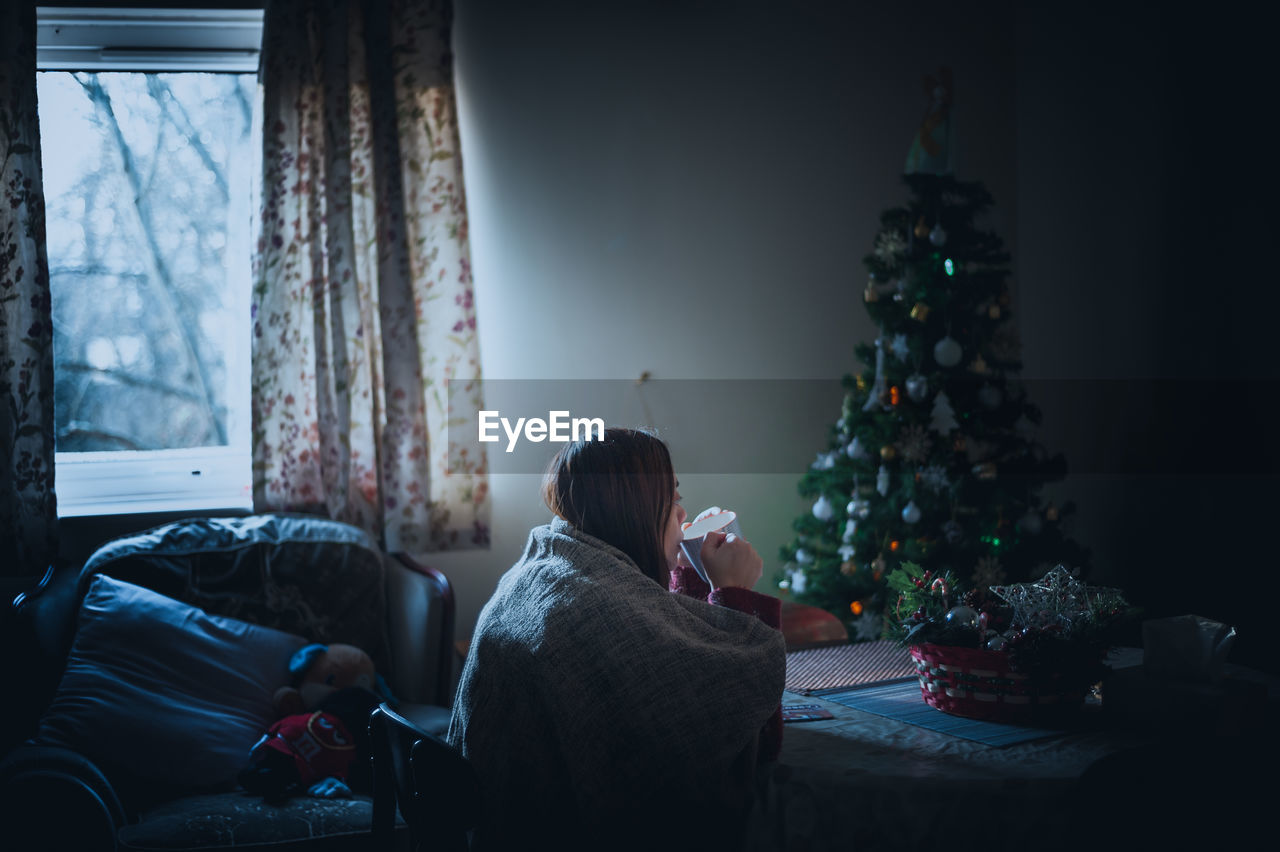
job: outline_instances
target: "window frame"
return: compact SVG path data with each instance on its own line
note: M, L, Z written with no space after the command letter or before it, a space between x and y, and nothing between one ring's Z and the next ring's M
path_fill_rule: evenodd
M248 270L240 309L247 320L234 330L233 351L241 353L243 362L232 380L233 397L244 400L244 410L232 419L229 446L118 452L55 452L55 489L60 517L69 517L202 510L252 510L252 486L249 413L250 283ZM203 72L255 73L258 69L263 13L261 8L209 9L96 8L37 6L37 71Z

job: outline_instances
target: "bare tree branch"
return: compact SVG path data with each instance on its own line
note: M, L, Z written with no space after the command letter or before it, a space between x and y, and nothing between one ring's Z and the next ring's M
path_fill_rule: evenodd
M79 277L108 276L119 279L140 279L145 280L146 276L140 273L122 272L116 270L99 261L77 266L57 266L50 269L51 276L75 276Z
M157 392L164 395L200 404L206 402L201 395L187 388L170 384L151 377L143 376L123 371L106 368L101 368L82 362L62 362L58 365L60 370L73 373L88 374L92 377L105 378L117 383L133 387Z
M224 201L230 198L229 186L225 173L210 153L194 127L185 109L179 100L174 96L170 87L156 75L147 75L148 91L169 120L184 135L207 169L212 173Z
M90 439L92 446L99 447L104 443L114 443L120 445L121 449L132 451L149 449L138 444L131 436L111 430L107 430L81 421L70 421L56 436L54 445L64 445L76 439Z
M148 197L144 191L132 148L124 137L114 111L110 97L95 75L75 74L75 78L87 94L116 144L122 170L133 192L134 207L148 251L150 264L155 272L154 279L159 286L155 288L165 309L173 319L176 328L180 330L185 353L195 367L198 396L203 402L219 444L227 443L225 424L215 415L219 407L214 395L212 378L196 344L198 337L198 324L181 303L167 262L157 242L152 208Z

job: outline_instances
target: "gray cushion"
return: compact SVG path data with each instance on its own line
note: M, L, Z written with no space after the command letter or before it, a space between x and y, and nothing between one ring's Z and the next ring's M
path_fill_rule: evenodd
M94 578L82 603L76 637L54 700L42 719L35 743L68 747L88 757L106 771L122 770L143 781L167 785L173 791L231 783L252 747L273 721L273 692L289 682L288 660L306 641L301 637L234 619L212 615L139 586L100 574Z
M82 567L80 585L86 588L94 574L103 573L145 587L217 615L226 616L296 634L315 642L352 644L366 651L385 678L395 683L387 637L384 568L381 550L368 534L351 525L323 518L265 513L246 517L185 519L107 543L97 550Z
M141 815L139 822L121 829L118 838L121 850L184 850L305 847L309 850L367 849L370 839L372 804L368 796L331 800L297 796L281 804L265 804L260 797L239 792L188 796L156 807ZM403 830L403 821L397 817L397 848L407 846L407 832Z

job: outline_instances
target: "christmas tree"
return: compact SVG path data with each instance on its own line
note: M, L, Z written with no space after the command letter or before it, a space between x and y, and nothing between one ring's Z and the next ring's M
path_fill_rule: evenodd
M1066 475L1062 455L1051 456L1034 439L1041 416L1016 376L1021 369L1018 335L1010 313L1009 258L998 235L981 228L981 219L994 200L980 183L959 181L949 173L948 130L949 86L930 90L934 102L908 159L906 204L884 212L865 263L868 273L863 302L880 335L854 349L866 368L846 378L842 414L830 430L829 444L798 483L800 495L813 500L812 509L794 521L795 538L781 550L786 564L778 580L798 600L827 609L849 622L855 639L880 638L883 613L897 598L886 590L885 577L908 560L937 574L948 569L972 588L1035 578L1056 565L1086 569L1087 553L1064 533L1061 522L1074 508L1044 502L1042 486Z

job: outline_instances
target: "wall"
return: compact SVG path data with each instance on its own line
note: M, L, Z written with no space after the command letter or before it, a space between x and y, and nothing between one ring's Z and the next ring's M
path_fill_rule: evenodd
M1234 2L1184 18L1125 3L1019 6L1017 18L1018 263L1025 374L1031 377L1045 413L1044 441L1065 451L1073 474L1054 492L1079 504L1074 528L1094 551L1097 575L1124 588L1149 616L1195 613L1233 624L1240 633L1232 660L1274 670L1277 664L1266 646L1275 596L1264 590L1276 563L1271 535L1276 510L1277 456L1274 437L1276 277L1269 267L1275 181L1270 143L1254 132L1274 74L1264 67L1263 30Z
M719 2L515 2L458 0L453 38L485 380L616 379L622 415L657 426L669 442L690 512L716 503L734 509L766 562L764 588L768 587L793 518L809 507L796 494L796 483L839 413L838 377L858 367L852 346L876 335L861 302L863 267L882 210L906 199L898 177L913 132L926 106L920 80L942 63L951 65L956 82L961 176L984 180L998 200L992 223L1016 248L1016 206L1012 16L1007 3L980 4L980 12L933 0L894 10L886 4ZM535 474L493 476L493 548L487 553L436 554L425 558L448 573L459 589L459 634L466 635L499 576L521 554L529 528L546 520ZM675 401L686 388L668 380L785 379L796 392L783 423L773 426L768 395L750 401L742 422L701 422ZM748 451L762 433L770 459L717 466L701 464L725 444ZM642 388L633 383L646 370L655 380Z
M903 199L896 175L924 105L918 80L939 64L950 63L956 79L960 177L986 182L997 200L992 222L1013 253L1015 305L1033 397L1046 413L1041 441L1065 452L1073 473L1052 492L1079 505L1071 529L1094 553L1095 570L1154 615L1195 612L1236 624L1241 634L1233 659L1275 669L1266 647L1271 612L1277 449L1274 436L1276 276L1269 266L1275 223L1274 139L1267 129L1271 79L1255 11L1221 3L1190 18L1151 12L1135 3L910 4L695 2L528 3L457 0L455 50L485 375L489 379L613 378L630 389L621 409L664 428L679 467L690 468L708 444L757 426L718 423L672 435L668 379L827 379L856 368L852 346L875 335L859 300L865 254L880 211ZM777 433L772 467L794 466L794 472L681 475L687 507L719 503L736 508L771 570L802 504L794 486L837 412L838 399L813 398ZM460 635L467 635L499 575L520 555L528 528L546 519L533 474L493 477L494 537L490 552L426 555L458 585ZM92 523L94 539L140 527L124 518ZM646 388L628 385L646 369L657 379Z

